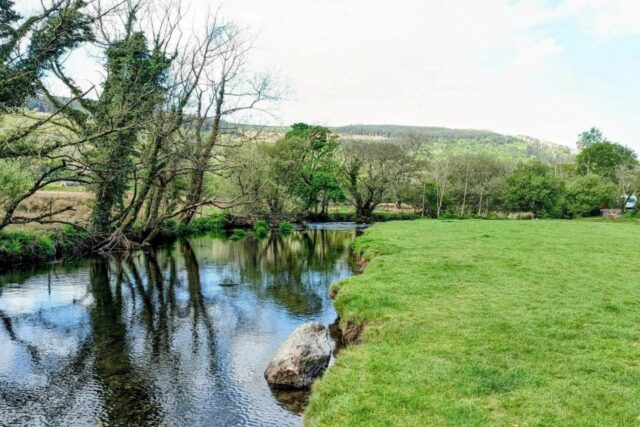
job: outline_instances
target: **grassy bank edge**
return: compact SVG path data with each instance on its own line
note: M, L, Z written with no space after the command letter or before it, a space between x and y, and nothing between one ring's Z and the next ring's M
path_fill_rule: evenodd
M334 302L334 306L339 317L339 325L343 347L336 359L335 365L329 370L339 370L341 365L348 361L352 356L365 351L368 335L374 332L376 325L384 322L384 318L365 318L357 315L350 307L354 303L353 296L349 290L349 284L359 280L367 280L367 272L385 255L401 250L401 248L393 245L388 245L383 248L376 245L376 240L369 235L375 230L375 225L365 230L363 234L355 238L351 243L352 261L355 267L355 275L335 283L330 287L330 295ZM304 426L311 426L324 424L322 415L324 410L320 399L313 399L318 397L317 387L322 387L323 383L330 380L323 376L314 383L310 400L304 414ZM425 221L428 219L420 219L416 221Z

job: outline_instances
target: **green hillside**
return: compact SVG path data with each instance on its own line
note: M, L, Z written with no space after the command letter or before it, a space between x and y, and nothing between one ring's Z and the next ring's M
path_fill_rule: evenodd
M455 129L440 127L432 127L389 125L349 125L332 129L344 138L385 139L392 139L417 144L424 153L436 155L445 153L450 154L479 153L477 152L489 153L501 158L520 160L535 158L546 163L562 163L572 161L573 155L570 148L557 144L526 136L509 136L486 130L464 129Z
M466 129L456 129L441 127L391 125L370 125L356 124L330 128L344 139L391 140L404 141L418 146L425 157L471 153L486 153L505 160L524 160L534 158L545 163L564 163L572 161L573 155L569 147L526 136L514 136L504 135L488 130ZM243 134L248 131L255 132L256 138L264 140L275 140L283 136L289 127L283 126L268 126L241 124L223 121L222 134ZM46 100L40 99L29 100L28 109L48 113L55 110ZM205 130L209 129L210 123L205 123ZM61 98L65 103L69 99Z

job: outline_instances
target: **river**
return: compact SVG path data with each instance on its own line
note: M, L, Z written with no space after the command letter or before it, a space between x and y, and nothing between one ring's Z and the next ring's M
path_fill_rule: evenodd
M146 253L89 259L0 275L0 425L58 426L79 425L145 425L214 426L258 425L284 426L301 424L306 393L272 392L263 377L264 368L282 343L297 326L314 319L328 326L337 316L327 292L331 284L352 274L348 248L357 231L352 225L300 229L285 237L275 232L263 240L250 237L236 242L221 235L205 235L175 242Z

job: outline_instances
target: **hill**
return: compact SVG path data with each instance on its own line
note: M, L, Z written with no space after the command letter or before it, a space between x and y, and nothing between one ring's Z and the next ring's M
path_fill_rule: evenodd
M332 128L337 133L344 138L368 139L377 140L381 139L400 140L418 144L424 153L435 155L446 153L453 154L476 153L481 152L491 154L501 158L516 160L524 160L534 158L546 163L562 163L572 161L573 153L569 147L527 136L513 136L500 134L492 131L471 129L456 129L440 127L407 126L395 125L364 125L358 124Z
M447 154L486 153L502 159L519 161L535 158L542 162L551 164L570 162L574 156L570 148L554 143L527 136L513 136L500 134L489 130L465 129L457 129L440 127L390 125L373 125L355 124L339 127L331 127L333 131L345 139L390 140L405 141L418 145L425 156L436 156ZM231 134L245 134L249 132L261 140L274 140L282 136L288 127L239 124L226 122L221 132ZM56 109L43 99L32 99L27 105L28 109L48 114ZM66 103L69 98L59 98ZM80 106L72 104L76 109Z

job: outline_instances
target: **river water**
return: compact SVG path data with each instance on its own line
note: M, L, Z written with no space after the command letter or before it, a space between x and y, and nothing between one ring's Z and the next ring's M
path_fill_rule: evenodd
M337 316L327 293L331 284L352 274L348 248L357 231L352 226L322 227L298 230L285 237L275 233L264 239L231 240L223 236L207 235L177 242L148 253L135 253L130 256L82 260L72 264L55 264L40 270L0 275L0 425L88 425L132 425L227 426L246 425L299 426L306 393L272 392L263 377L264 369L283 341L298 326L314 319L328 326Z

